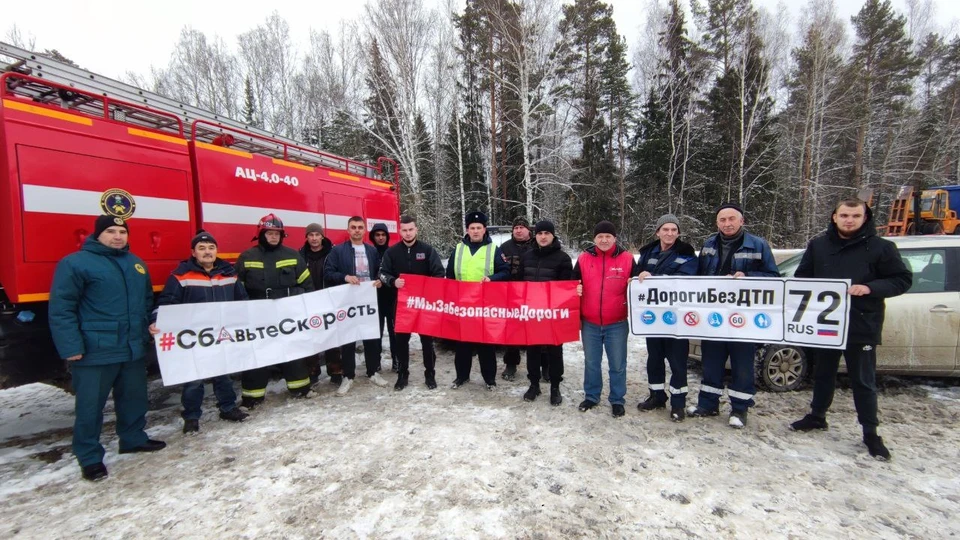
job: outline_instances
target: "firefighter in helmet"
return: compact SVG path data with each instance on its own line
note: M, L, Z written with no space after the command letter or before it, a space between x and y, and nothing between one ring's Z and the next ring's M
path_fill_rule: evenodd
M240 254L236 264L238 278L244 285L251 299L277 299L315 291L307 264L297 250L281 245L286 234L282 222L275 214L269 214L260 219L256 237L257 245ZM242 406L251 410L263 402L269 377L269 368L264 367L244 372L242 376ZM289 392L295 397L306 397L310 390L310 381L308 369L304 359L296 359L280 365Z

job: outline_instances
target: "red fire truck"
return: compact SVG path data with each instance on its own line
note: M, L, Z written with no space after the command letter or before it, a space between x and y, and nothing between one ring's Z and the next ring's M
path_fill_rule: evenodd
M0 342L0 387L59 376L64 367L52 348L48 330L46 304L55 264L64 256L77 250L90 232L96 215L109 214L129 220L131 249L148 263L155 290L159 290L172 269L189 254L189 241L200 227L217 237L222 258L232 260L251 245L259 218L273 212L286 224L290 246L298 249L308 223L319 222L334 243L347 239L346 222L353 215L364 216L369 226L380 221L395 233L399 217L398 166L385 157L370 165L315 150L254 128L0 42L0 56L15 59L0 77Z

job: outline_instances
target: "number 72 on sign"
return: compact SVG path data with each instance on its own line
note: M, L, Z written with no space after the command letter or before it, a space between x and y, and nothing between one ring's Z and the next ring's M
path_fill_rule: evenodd
M799 278L793 278L785 281L784 316L784 341L800 344L833 348L845 348L846 344L849 309L849 297L846 292L850 285L848 280L806 280Z

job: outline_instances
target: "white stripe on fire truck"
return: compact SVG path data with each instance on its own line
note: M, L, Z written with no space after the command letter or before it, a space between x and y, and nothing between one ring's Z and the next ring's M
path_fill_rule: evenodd
M271 213L275 214L286 226L303 228L312 223L321 223L325 229L340 230L347 230L347 222L351 216L306 212L286 209L259 207L254 207L204 202L203 206L203 219L205 223L212 223L246 225L256 224L261 217ZM376 223L384 223L390 232L397 232L397 221L371 218L367 220L368 231Z
M322 222L324 217L322 213L306 212L286 209L244 206L204 202L202 206L203 210L203 222L208 223L251 225L256 225L263 216L273 213L287 226L298 227L305 227L311 223Z
M103 192L24 184L23 189L23 207L25 212L34 212L88 216L97 216L103 214L100 203ZM186 200L142 196L134 194L136 208L133 218L178 221L189 221L189 206Z

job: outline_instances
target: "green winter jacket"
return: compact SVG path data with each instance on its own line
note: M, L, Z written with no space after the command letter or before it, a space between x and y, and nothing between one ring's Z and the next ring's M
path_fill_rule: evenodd
M63 258L56 267L51 288L49 307L49 323L54 343L61 357L65 359L80 354L84 355L77 365L102 365L137 360L145 356L149 339L148 324L154 299L151 281L144 262L129 251L129 246L118 250L106 246L90 235L79 251Z

